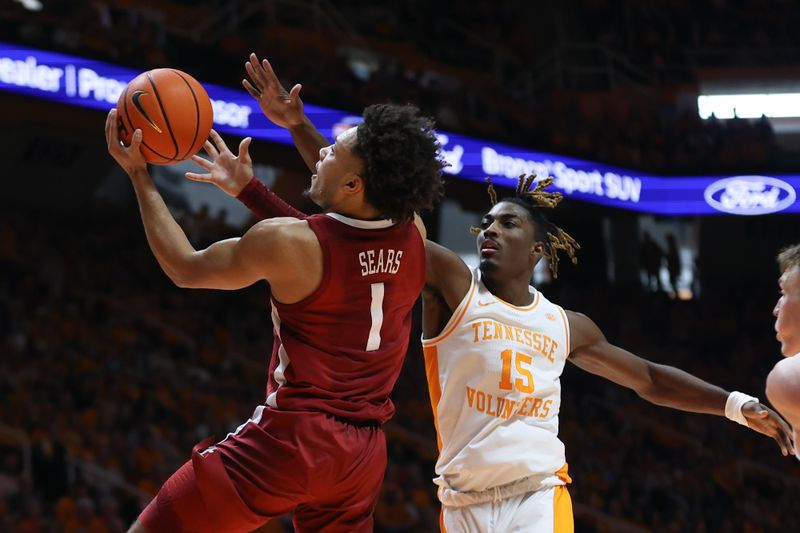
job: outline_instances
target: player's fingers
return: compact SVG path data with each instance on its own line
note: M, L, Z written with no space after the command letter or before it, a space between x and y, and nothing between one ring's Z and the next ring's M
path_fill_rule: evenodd
M256 73L256 71L251 62L245 62L245 68L247 75L253 85L254 84L259 90L263 90L263 86L259 78Z
M779 433L775 438L775 439L781 449L782 455L786 456L789 455L789 451L791 447L787 439L785 439L785 436Z
M290 102L292 105L296 105L298 103L299 95L300 92L302 88L302 85L298 83L293 87L292 88L289 94L289 98Z
M785 431L785 429L778 424L772 423L766 425L764 428L766 434L772 437L778 444L781 449L783 455L785 456L789 454L793 448L790 434Z
M271 81L269 76L265 70L263 66L263 62L260 62L258 58L255 53L251 53L250 58L250 63L253 74L256 78L255 82L256 81L262 89L268 87Z
M794 452L793 437L793 431L784 423L778 427L776 431L777 431L785 445L790 452Z
M243 159L248 158L249 154L248 152L252 139L251 137L245 137L240 143L239 147L238 158Z
M186 172L185 175L186 178L193 181L204 182L208 183L212 181L211 174L201 174L190 172Z
M115 118L115 109L111 109L107 117L105 124L105 135L109 149L113 146L111 132L112 134L112 125Z
M230 153L229 149L217 131L212 128L209 134L210 139L214 142L214 148L219 151L213 156L216 160L220 153Z
M219 154L215 146L207 139L204 143L203 147L206 153L214 160L218 159Z
M132 136L131 144L129 149L135 151L135 152L139 150L139 146L142 141L143 134L142 130L137 128L134 132Z
M242 82L244 88L254 99L259 100L261 96L261 92L254 87L248 79L243 79Z
M272 68L270 62L266 59L261 60L261 66L263 70L266 80L279 86L281 86Z
M210 171L214 166L212 162L200 156L195 154L190 159L199 166L205 169Z

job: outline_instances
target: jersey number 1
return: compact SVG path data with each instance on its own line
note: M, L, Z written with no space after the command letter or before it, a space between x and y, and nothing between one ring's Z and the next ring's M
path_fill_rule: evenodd
M380 334L383 320L384 282L371 284L371 303L370 307L371 321L371 325L368 339L366 347L366 351L375 351L380 348L381 338Z

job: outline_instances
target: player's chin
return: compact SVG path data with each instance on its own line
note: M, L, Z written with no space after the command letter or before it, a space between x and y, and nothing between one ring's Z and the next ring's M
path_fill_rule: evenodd
M781 352L784 357L789 358L798 355L800 351L800 347L796 346L785 341L786 340L779 339L781 343Z
M481 258L479 265L480 270L483 272L492 272L498 270L498 264L492 259L487 257L485 258Z

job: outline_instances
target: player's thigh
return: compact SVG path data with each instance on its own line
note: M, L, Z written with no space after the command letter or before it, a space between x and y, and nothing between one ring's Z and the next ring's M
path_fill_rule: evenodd
M442 506L441 524L443 532L452 533L489 533L491 524L493 509L493 505L491 501L486 503L476 504L460 507Z
M557 486L516 496L499 502L499 507L495 520L499 530L514 533L530 532L535 533L572 533L574 529L571 500L566 486Z
M215 470L198 472L196 460L189 460L182 466L164 483L156 496L140 515L137 521L146 533L247 533L266 523L271 517L258 515L250 510L241 500L220 462ZM139 533L135 522L131 533Z
M383 479L387 461L385 436L382 430L376 427L356 427L330 420L320 423L326 425L336 445L327 450L326 459L317 465L319 470L329 472L329 476L320 476L313 485L313 498L295 508L294 523L297 532L322 532L327 533L350 532L371 532L373 528L373 517Z
M197 481L191 461L187 461L169 478L164 483L156 496L141 513L137 522L139 527L144 529L137 529L137 523L130 529L134 533L138 533L143 530L149 533L183 532L194 531L199 532L210 531L211 517L198 486Z

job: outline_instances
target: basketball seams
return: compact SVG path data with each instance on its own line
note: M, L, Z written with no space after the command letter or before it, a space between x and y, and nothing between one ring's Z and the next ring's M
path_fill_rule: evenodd
M127 98L129 86L126 86L122 95L123 109L124 115L128 122L131 130L131 135L136 128L130 114L128 107L129 99ZM142 146L163 159L167 162L173 160L155 150L150 146L142 138Z
M190 75L176 69L165 68L143 72L123 88L117 106L119 110L119 123L121 127L121 138L128 138L137 127L145 133L141 145L142 153L150 164L173 164L187 159L201 148L208 130L213 126L213 109L209 98L202 85ZM140 102L136 100L140 95L148 95ZM187 88L192 98L186 94ZM148 123L154 131L147 127ZM170 157L164 154L170 152Z
M173 69L172 72L182 79L187 86L192 95L195 107L195 130L192 141L185 154L182 155L180 159L184 159L191 154L196 143L199 132L200 121L201 119L198 99L193 87L189 81L178 71Z
M177 158L179 148L168 117L156 85L152 76L152 71L146 73L148 82L150 83L160 109L161 113L164 118L166 128L169 133L171 139L175 150L175 155L168 159L174 162Z

